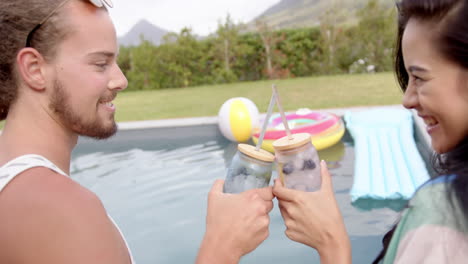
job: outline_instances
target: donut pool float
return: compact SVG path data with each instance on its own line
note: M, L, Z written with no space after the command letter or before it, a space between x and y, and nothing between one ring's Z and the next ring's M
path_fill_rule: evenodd
M286 113L286 117L291 133L310 133L312 143L317 150L325 149L334 145L340 141L345 132L345 127L341 118L335 114L318 111L311 111L303 112L299 111L295 113ZM269 151L273 153L274 151L272 143L276 140L287 135L280 115L275 115L270 118L261 147L265 150ZM256 127L253 132L252 139L256 145L260 136L261 127Z

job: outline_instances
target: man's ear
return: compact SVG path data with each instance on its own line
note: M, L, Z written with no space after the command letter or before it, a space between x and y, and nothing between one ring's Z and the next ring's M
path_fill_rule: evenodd
M20 50L16 58L17 66L19 74L23 82L33 89L37 91L41 91L45 89L46 85L46 80L45 76L46 72L44 67L46 63L43 56L34 48L24 48Z

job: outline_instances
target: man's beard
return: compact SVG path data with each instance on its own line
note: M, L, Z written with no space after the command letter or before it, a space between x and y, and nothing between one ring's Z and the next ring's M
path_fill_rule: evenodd
M105 139L110 137L117 132L117 126L114 120L112 120L112 124L108 126L104 126L104 120L100 120L97 110L93 119L89 121L83 121L84 117L80 117L77 113L73 111L69 102L70 96L67 95L63 87L62 83L57 79L54 84L54 89L52 97L49 106L52 111L57 114L60 120L65 126L70 128L71 130L80 135L90 137L97 139Z

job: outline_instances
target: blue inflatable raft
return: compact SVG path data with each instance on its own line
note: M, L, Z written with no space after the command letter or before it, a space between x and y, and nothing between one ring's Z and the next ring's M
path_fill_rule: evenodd
M379 108L360 112L346 112L345 117L346 125L355 143L355 158L354 181L350 194L352 202L361 198L372 199L409 199L420 185L430 178L424 162L416 146L414 135L412 114L408 110L396 108Z

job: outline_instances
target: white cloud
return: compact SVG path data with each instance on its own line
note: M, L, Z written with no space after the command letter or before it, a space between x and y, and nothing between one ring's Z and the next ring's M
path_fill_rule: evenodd
M110 13L116 27L117 35L121 36L130 30L132 26L142 19L146 19L153 24L168 30L177 32L184 27L191 27L196 34L202 35L206 35L216 30L218 22L222 20L229 14L235 22L248 22L271 6L279 2L281 0L113 0L114 4L114 8L110 9Z

